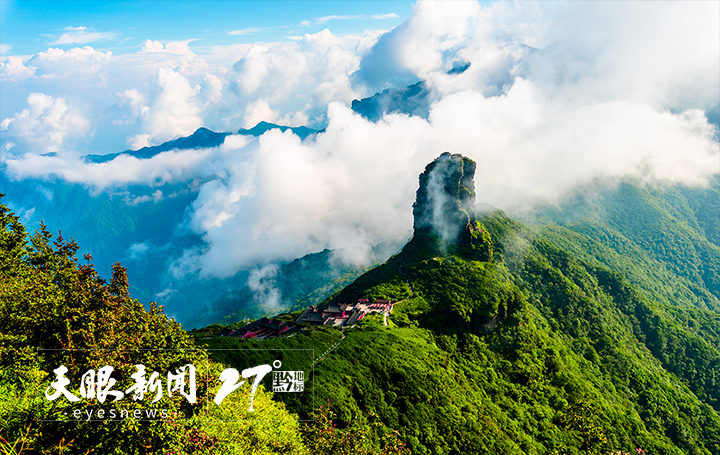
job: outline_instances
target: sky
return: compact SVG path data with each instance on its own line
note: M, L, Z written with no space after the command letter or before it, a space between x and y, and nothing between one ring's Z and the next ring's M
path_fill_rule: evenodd
M280 1L225 0L221 1L87 1L31 1L2 0L2 35L0 40L16 54L30 55L54 46L67 49L75 45L91 43L96 50L111 51L115 54L131 53L140 49L146 39L167 42L193 40L193 50L207 50L212 46L263 41L279 41L309 33L316 33L331 24L336 34L360 34L367 29L392 29L410 15L411 3L398 1L376 2Z
M201 1L159 2L139 1L107 2L97 1L27 1L1 0L0 46L3 62L0 108L3 114L22 111L32 93L54 94L65 102L73 100L67 107L72 131L84 138L73 144L76 148L101 154L163 142L185 132L190 125L196 126L201 120L187 118L177 127L165 126L165 131L148 138L145 130L136 137L127 138L131 129L122 127L129 122L123 108L129 104L132 116L140 94L149 95L155 83L165 81L158 72L161 67L177 69L194 84L197 79L209 93L217 77L222 77L253 44L269 43L290 45L332 27L335 39L362 37L366 31L389 30L400 24L411 12L411 2ZM203 119L205 126L225 130L248 126L252 116L232 115L225 112L217 116ZM99 106L105 122L97 122L85 129L81 118L96 117L93 109ZM46 134L41 141L46 149L58 146L55 141L47 141ZM232 102L219 107L227 111L238 103ZM70 135L58 132L55 136L68 140ZM306 120L306 116L300 116L295 123Z
M192 2L26 2L2 0L0 87L0 160L4 179L55 178L99 192L144 185L152 189L183 181L197 182L197 198L188 208L183 226L202 236L204 244L175 257L167 271L178 278L188 274L223 277L253 266L331 248L345 251L347 261L361 263L373 244L406 239L412 224L412 204L423 167L445 150L475 159L478 200L505 209L559 201L588 184L631 177L648 181L703 185L720 171L717 120L720 97L720 3L707 1L477 2L473 1L361 2ZM103 164L86 163L82 155L111 153L165 142L206 127L219 132L254 126L259 121L327 129L304 142L289 132L272 131L256 139L232 135L219 147L190 151L169 151L146 161L124 156ZM372 123L350 110L351 102L389 88L402 88L423 80L429 91L425 117L391 113ZM447 70L468 62L469 70L452 76ZM167 197L160 192L143 204Z

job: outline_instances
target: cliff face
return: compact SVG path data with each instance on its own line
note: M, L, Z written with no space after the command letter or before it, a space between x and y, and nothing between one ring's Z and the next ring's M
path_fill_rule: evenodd
M425 234L438 237L445 244L472 244L477 235L477 228L475 208L475 197L474 176L477 164L472 160L461 155L445 152L427 166L419 178L419 186L413 206L414 224L414 236Z

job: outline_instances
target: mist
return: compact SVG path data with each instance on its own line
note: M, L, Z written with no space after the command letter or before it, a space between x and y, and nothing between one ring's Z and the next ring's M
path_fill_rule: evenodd
M477 162L475 181L477 200L510 211L523 211L536 204L557 202L588 183L630 178L701 186L720 171L717 125L708 122L707 112L717 108L720 98L719 4L712 2L572 2L568 4L443 2L418 2L406 23L388 32L367 32L363 37L336 37L328 30L297 42L246 46L237 60L222 71L204 71L201 57L157 68L160 57L154 54L154 87L117 87L112 117L126 132L127 144L145 145L187 134L202 124L226 131L263 120L293 125L323 125L326 131L302 141L290 132L272 130L255 139L231 135L220 148L165 152L145 161L123 155L107 163L85 163L77 137L96 127L71 100L52 95L32 96L26 109L3 118L3 172L14 179L55 177L99 191L139 184L151 187L193 180L198 196L187 210L182 226L202 237L202 245L184 251L167 268L174 280L189 275L224 278L262 264L285 261L327 248L337 250L342 260L354 264L368 263L372 247L382 242L400 243L411 236L413 201L423 167L444 151L463 154ZM350 109L352 99L423 80L430 90L426 118L394 112L372 123ZM251 274L252 288L267 300L279 300L272 287L272 268L260 268ZM29 73L7 59L3 68L21 78ZM94 65L115 64L111 55L103 54L92 61ZM48 139L34 133L39 125L52 125ZM459 75L447 73L460 62L471 66ZM39 149L28 147L42 139L53 145Z

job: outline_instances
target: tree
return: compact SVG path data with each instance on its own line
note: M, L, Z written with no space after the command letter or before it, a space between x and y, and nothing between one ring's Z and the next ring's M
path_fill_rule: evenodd
M582 443L581 448L586 454L597 454L607 441L603 428L597 424L598 416L595 407L590 403L584 400L579 400L565 407L559 419L559 424L567 429L577 433Z

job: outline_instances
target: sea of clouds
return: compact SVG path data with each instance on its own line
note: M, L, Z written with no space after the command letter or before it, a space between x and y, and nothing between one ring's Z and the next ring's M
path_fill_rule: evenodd
M204 241L174 260L167 271L178 279L189 274L223 278L258 264L290 259L327 248L343 250L343 260L361 265L379 242L401 242L410 234L417 179L427 163L444 151L464 154L477 162L476 182L477 200L508 209L538 202L555 202L586 183L628 177L701 186L720 170L717 126L708 121L720 104L720 5L716 2L498 2L486 7L471 1L449 2L417 1L410 18L391 31L368 31L361 36L336 36L329 30L277 43L257 43L218 47L197 55L191 41L163 43L149 39L134 53L98 52L88 45L67 50L52 48L31 56L3 56L0 68L4 93L22 96L23 109L2 113L0 145L4 179L55 178L84 185L96 193L134 185L158 186L194 180L199 190L184 223ZM327 127L323 133L303 141L290 132L270 131L258 138L231 135L217 148L165 152L145 161L124 155L105 163L87 163L83 155L154 145L189 134L202 126L218 131L235 131L263 120L291 126ZM405 87L422 79L430 89L428 118L391 113L371 123L350 109L350 102L390 87ZM454 66L471 64L463 74L447 74Z

